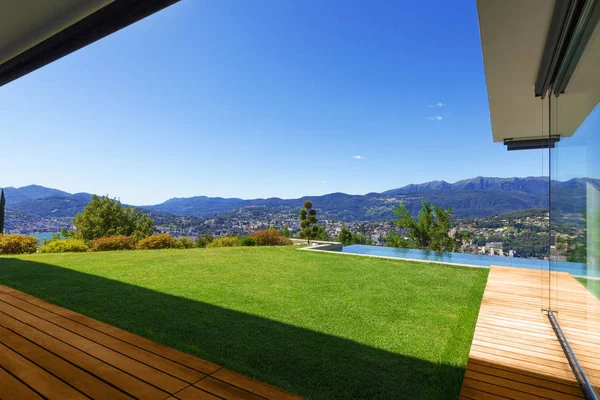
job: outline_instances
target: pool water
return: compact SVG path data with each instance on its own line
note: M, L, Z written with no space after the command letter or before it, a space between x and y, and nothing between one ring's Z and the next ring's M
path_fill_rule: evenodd
M549 261L514 257L508 257L494 256L448 252L440 252L377 246L359 245L343 246L341 252L345 253L388 257L402 259L427 261L474 266L489 267L493 265L523 268L530 269L549 269ZM584 276L600 277L600 271L596 271L588 270L587 264L567 262L552 261L552 271L567 272L573 275Z

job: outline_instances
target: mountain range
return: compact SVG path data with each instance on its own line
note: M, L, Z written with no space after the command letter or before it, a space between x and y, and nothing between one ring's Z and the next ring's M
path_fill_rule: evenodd
M298 210L306 199L310 199L321 214L331 218L350 221L373 221L393 218L393 208L403 202L413 214L417 213L423 200L444 208L453 207L454 217L481 217L524 209L548 207L549 179L542 177L510 178L477 177L451 183L440 181L413 184L379 193L370 193L363 195L354 195L339 193L290 199L273 198L245 200L238 198L226 198L201 196L186 198L172 198L158 205L139 206L143 210L154 213L208 217L221 215L247 207L261 207L279 211ZM7 203L7 211L41 217L73 217L84 208L92 196L87 193L71 194L63 191L36 185L32 185L21 188L4 187ZM600 187L600 179L577 178L564 182L552 181L555 208L569 212L581 212L586 206L585 188L588 183Z

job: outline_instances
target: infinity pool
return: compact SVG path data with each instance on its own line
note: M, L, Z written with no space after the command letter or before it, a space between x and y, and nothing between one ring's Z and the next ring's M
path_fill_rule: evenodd
M480 255L461 253L427 251L421 250L362 245L352 245L350 246L344 246L341 251L344 253L366 255L404 259L446 263L473 266L489 267L493 265L514 267L532 269L548 269L549 261L545 260L530 259L514 257L507 257ZM573 275L584 276L600 277L600 271L596 271L588 270L587 264L579 263L552 261L552 271L568 272Z

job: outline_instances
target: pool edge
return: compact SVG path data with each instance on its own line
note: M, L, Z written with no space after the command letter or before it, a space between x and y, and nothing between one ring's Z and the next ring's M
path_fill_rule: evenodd
M367 257L391 260L425 263L430 263L444 265L485 269L490 269L492 265L488 266L474 265L470 264L454 263L439 261L423 260L407 258L374 255L353 253L346 253L339 251L323 250L319 249L319 245L314 247L305 247L296 250L304 251L308 251L341 255ZM576 278L581 278L593 280L600 280L600 277L592 277L581 275L574 275L567 271L567 273ZM519 267L504 266L502 267L517 268L521 268ZM532 269L533 270L541 270L539 269Z

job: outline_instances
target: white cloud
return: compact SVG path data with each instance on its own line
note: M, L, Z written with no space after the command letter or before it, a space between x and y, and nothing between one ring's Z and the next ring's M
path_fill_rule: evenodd
M433 108L437 107L440 108L441 108L445 106L445 104L440 102L436 103L435 105L431 105L428 107Z
M357 155L353 156L353 159L360 160L364 160L367 158L365 157L360 155Z
M443 117L441 116L437 116L433 117L427 117L427 120L432 120L439 121L443 120Z
M324 180L320 182L322 183L320 184L325 184L328 182Z

